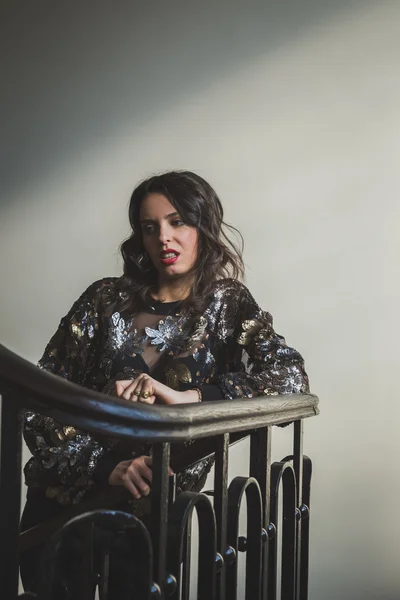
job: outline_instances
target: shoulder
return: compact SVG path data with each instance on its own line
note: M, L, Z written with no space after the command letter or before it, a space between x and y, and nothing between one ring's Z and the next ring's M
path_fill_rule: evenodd
M214 293L231 294L243 293L244 291L248 291L247 287L240 281L236 279L230 278L219 279L215 284L214 289Z
M117 283L120 278L114 277L106 277L101 279L97 280L89 285L82 295L94 298L102 296L104 294L117 294Z
M89 285L80 296L75 303L72 309L82 309L92 307L94 308L114 302L118 297L117 283L120 278L114 277L105 277L94 282Z
M251 294L247 287L239 280L231 278L217 280L212 293L212 299L219 303L223 302L238 307L244 299L248 299L252 298Z

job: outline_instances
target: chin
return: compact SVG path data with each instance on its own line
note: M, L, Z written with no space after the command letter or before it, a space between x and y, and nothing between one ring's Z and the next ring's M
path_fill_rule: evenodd
M188 271L177 268L170 267L160 272L165 277L170 278L172 279L184 277L188 274Z

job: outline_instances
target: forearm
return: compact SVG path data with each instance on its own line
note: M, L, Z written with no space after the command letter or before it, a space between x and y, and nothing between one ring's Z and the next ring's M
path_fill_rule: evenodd
M50 418L36 413L29 412L25 413L24 436L33 457L29 460L24 469L26 485L30 487L40 487L64 504L77 503L89 488L93 486L95 482L94 475L96 467L105 452L105 446L94 438L88 433L81 432L70 426L64 426Z
M185 404L194 403L198 403L202 399L197 388L195 389L191 389L184 391L179 391L171 390L171 393L167 400L163 402L164 404L173 405Z
M309 384L307 375L304 369L304 365L302 360L298 360L290 363L277 363L249 372L244 371L227 373L219 376L218 381L224 397L230 399L241 397L253 397L263 395L270 395L296 393L307 393L309 390Z

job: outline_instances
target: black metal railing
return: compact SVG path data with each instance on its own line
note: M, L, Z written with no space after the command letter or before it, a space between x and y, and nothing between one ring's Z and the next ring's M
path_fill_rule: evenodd
M170 407L142 405L99 394L42 371L0 345L1 443L0 498L0 598L11 600L18 598L19 553L47 540L42 566L40 600L54 600L55 559L69 535L75 530L84 531L81 561L83 566L78 595L81 600L92 599L97 586L100 600L107 600L110 566L115 538L124 533L127 546L140 547L140 568L135 586L142 591L138 599L165 598L189 600L191 516L196 509L199 524L198 595L199 600L236 600L238 585L238 552L246 552L245 595L246 600L307 600L311 460L303 455L303 419L318 414L318 398L313 395L283 395ZM146 440L153 445L153 479L151 496L152 520L150 532L140 520L130 514L113 509L126 490L117 488L105 489L96 497L73 508L66 508L62 515L19 535L21 484L21 410L26 408L47 415L81 429L127 440ZM175 496L173 481L167 474L170 461L175 472L214 452L215 456L213 503L205 493L183 492ZM246 436L250 436L250 456L249 473L228 483L229 445ZM293 423L293 454L271 465L271 426ZM247 536L239 536L239 513L244 496L247 501ZM183 442L191 442L182 453L173 453ZM282 488L282 505L277 499ZM278 597L278 572L280 577Z

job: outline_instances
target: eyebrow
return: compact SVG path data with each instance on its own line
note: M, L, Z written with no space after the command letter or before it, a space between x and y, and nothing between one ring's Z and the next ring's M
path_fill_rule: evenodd
M166 219L176 216L179 216L179 213L175 211L164 216L163 218ZM154 219L146 218L139 221L142 223L154 223L155 221Z

